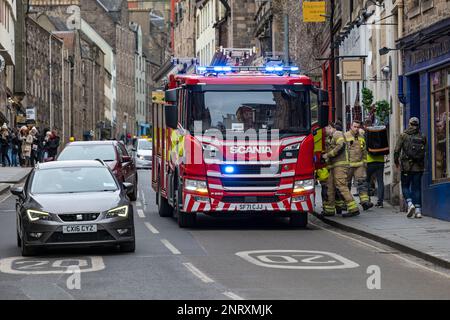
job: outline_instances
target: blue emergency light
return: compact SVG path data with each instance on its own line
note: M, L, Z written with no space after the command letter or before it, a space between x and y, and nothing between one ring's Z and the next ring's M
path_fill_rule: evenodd
M197 66L197 74L213 73L214 74L245 71L252 72L250 71L256 72L260 72L268 74L276 74L280 75L287 74L299 74L299 67L295 66L271 65L265 66Z
M235 169L233 166L226 166L224 170L226 174L227 173L230 174L234 173Z

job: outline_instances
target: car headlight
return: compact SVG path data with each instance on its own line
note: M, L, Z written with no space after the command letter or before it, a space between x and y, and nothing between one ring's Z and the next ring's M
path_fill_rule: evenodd
M208 193L207 185L206 181L205 181L186 179L185 184L185 189L191 191L202 193Z
M122 217L127 217L128 215L128 206L122 206L117 208L109 210L106 215L107 218Z
M295 181L294 185L294 189L293 191L294 193L307 191L312 190L314 189L314 185L315 183L314 179L308 179L310 180L305 180Z
M294 144L290 145L283 149L283 152L288 151L298 151L300 147L300 143L296 143L298 144Z
M51 217L49 213L37 210L33 210L29 209L28 211L27 209L27 215L30 221L47 220L51 220Z

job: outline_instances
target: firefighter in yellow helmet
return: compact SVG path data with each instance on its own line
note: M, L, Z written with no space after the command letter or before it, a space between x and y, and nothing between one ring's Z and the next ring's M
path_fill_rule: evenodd
M358 194L360 198L360 203L364 210L368 210L369 208L373 207L373 203L371 203L368 193L367 176L366 174L367 170L367 155L366 142L364 137L364 133L361 129L361 121L353 120L350 130L345 133L345 138L347 146L350 168L348 177L348 181L350 185L353 178L355 180L357 187Z
M328 189L327 200L323 204L324 215L331 216L336 213L336 188L340 193L345 202L348 213L342 216L354 216L359 214L359 210L357 204L352 195L348 187L348 174L350 169L346 149L346 145L343 132L337 130L335 124L331 124L326 127L327 139L327 150L322 156L327 162L328 166L330 169L330 175L328 178Z

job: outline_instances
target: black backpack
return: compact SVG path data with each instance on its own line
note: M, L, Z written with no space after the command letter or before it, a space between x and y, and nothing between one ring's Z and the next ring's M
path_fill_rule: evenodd
M410 160L418 162L423 162L425 157L426 151L425 146L426 148L426 141L424 137L420 134L416 134L412 135L406 134L406 138L404 142L403 151L406 157Z

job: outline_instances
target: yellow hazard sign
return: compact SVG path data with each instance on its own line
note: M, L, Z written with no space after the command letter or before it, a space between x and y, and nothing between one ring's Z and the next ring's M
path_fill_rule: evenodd
M165 102L165 95L164 91L153 91L152 94L152 102L155 103L159 103L161 104Z
M326 15L326 2L324 1L303 1L303 21L306 22L325 22L326 20L325 13Z

